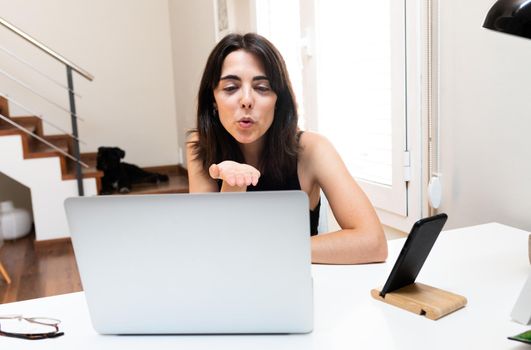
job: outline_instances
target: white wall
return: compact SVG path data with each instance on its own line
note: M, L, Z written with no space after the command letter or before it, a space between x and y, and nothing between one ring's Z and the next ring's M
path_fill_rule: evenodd
M169 0L169 8L171 27L171 37L173 57L173 78L175 82L175 89L174 98L178 107L177 112L179 142L184 154L185 132L196 126L197 93L202 72L209 54L215 44L213 0L198 0L194 1L174 0Z
M168 1L122 0L45 0L0 0L1 16L95 76L95 81L89 82L74 72L74 87L84 96L77 99L78 114L87 120L80 123L80 135L88 144L80 146L83 152L96 151L99 145L115 145L127 150L126 161L144 166L176 164L178 160L178 143L170 29L168 13ZM0 43L66 84L65 68L37 49L26 44L4 28L0 26ZM0 90L9 94L63 127L70 130L69 116L0 76ZM37 90L63 105L69 106L66 92L36 75L29 69L0 52L0 67L11 71L26 81L30 81ZM59 133L46 126L46 133ZM22 113L18 108L12 108L16 112Z
M495 221L531 231L531 87L529 83L531 76L531 40L502 34L481 28L484 18L494 0L440 0L440 108L441 130L441 166L443 189L442 212L447 212L449 216L448 228L457 227Z

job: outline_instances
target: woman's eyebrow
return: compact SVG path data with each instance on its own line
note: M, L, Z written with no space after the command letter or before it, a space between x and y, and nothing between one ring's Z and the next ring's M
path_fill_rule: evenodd
M227 75L220 78L220 82L222 80L234 80L241 81L241 79L239 76L235 75ZM265 76L254 76L252 80L254 81L261 80L270 80Z
M253 81L262 80L266 80L270 81L269 80L266 76L255 76L254 78L253 76Z
M241 78L235 75L227 75L222 77L221 76L220 81L223 80L236 80L241 81Z

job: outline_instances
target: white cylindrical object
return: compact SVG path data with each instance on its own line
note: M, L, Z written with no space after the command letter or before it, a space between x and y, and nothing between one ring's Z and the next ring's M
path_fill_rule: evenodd
M27 235L31 230L31 216L25 209L14 208L13 202L9 201L5 201L0 203L0 234L5 240L16 239Z
M442 196L442 186L439 177L435 176L430 179L430 181L428 187L428 198L430 205L433 209L436 209L440 207Z

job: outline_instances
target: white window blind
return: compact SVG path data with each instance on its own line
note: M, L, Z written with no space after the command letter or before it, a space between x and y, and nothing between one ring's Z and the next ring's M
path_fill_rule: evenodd
M332 140L353 176L371 182L391 186L393 170L392 163L392 126L391 54L390 1L328 1L317 1L316 18L316 41L318 53L317 68L319 117L318 122L319 131Z

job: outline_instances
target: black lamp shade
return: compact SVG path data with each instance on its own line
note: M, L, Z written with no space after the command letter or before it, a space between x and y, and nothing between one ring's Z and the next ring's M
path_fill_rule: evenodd
M531 0L498 0L492 7L486 16L483 27L497 31L506 33L531 39Z

